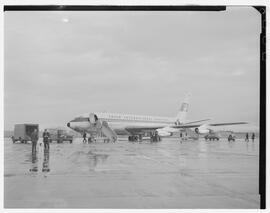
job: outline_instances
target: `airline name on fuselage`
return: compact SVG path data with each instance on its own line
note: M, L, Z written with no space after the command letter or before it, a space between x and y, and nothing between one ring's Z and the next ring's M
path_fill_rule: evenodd
M98 113L92 113L94 114L101 120L112 121L119 120L126 121L133 121L154 122L158 122L173 123L173 118L167 117L145 116L143 115L119 114L117 113L102 113L96 112ZM71 121L69 122L88 122L89 120L89 114L84 114L82 115L77 117Z

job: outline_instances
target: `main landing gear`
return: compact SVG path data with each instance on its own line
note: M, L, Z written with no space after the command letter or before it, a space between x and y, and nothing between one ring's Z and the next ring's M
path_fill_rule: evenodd
M132 136L128 136L128 141L135 142L141 142L142 140L142 135L130 135Z
M96 139L93 137L89 137L88 139L88 143L96 142Z
M159 136L157 132L153 132L151 133L150 134L150 141L153 142L157 142L161 141L161 137Z

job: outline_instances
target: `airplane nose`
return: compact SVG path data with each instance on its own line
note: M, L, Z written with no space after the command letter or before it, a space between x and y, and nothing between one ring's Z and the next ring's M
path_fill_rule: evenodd
M67 125L67 127L70 127L70 122L68 122Z

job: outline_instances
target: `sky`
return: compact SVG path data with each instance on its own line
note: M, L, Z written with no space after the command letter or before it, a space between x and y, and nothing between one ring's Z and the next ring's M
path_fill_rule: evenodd
M91 112L112 112L175 117L187 91L192 94L188 119L193 120L209 118L216 122L247 121L255 125L259 125L259 51L260 15L253 7L227 7L226 11L219 12L145 11L39 11L8 11L4 13L4 129L11 131L16 123L38 123L42 127L65 126L68 121L81 114Z

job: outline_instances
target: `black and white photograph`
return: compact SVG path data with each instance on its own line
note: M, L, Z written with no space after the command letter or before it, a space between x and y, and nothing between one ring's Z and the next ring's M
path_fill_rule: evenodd
M3 90L3 157L4 161L3 194L3 208L8 209L258 209L265 208L265 154L260 152L266 143L264 121L265 85L261 80L265 73L262 63L262 53L261 36L264 30L262 20L265 13L265 7L244 6L148 6L114 6L6 5L3 14L4 53Z

